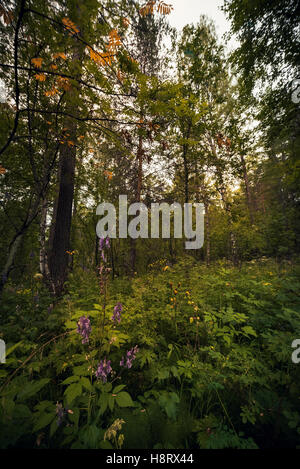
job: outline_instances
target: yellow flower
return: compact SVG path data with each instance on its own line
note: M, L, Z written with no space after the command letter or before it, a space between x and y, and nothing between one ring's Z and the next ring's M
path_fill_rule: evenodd
M271 285L271 283L267 283L269 282L262 284L265 286Z
M168 270L169 268L169 266L165 266L163 269L164 272Z
M43 275L41 273L37 273L34 275L34 279L38 280L43 278Z
M194 319L193 317L190 317L189 321L190 319L190 323L193 323Z

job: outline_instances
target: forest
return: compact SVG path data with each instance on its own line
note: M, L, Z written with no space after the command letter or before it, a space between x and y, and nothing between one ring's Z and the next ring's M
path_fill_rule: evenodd
M0 448L55 449L145 450L264 449L300 448L300 85L300 0L223 0L222 11L231 26L225 36L218 35L214 19L202 14L179 30L170 24L177 6L158 0L0 0ZM152 207L192 206L191 231L183 230L171 209L168 227L162 210L150 213ZM107 221L104 235L96 229L108 205L115 207L115 227ZM118 204L121 195L133 209L127 212L129 228L135 226L136 236L129 236ZM204 233L200 248L187 248L196 233ZM149 221L141 222L143 207L149 209ZM161 223L157 230L149 228L155 217ZM237 45L230 49L226 44L234 37ZM193 209L202 208L198 220Z

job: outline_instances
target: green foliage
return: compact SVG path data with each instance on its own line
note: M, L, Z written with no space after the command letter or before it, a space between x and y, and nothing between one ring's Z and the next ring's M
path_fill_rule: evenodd
M291 341L300 336L299 265L280 264L264 259L248 262L240 270L220 262L209 269L190 258L185 258L166 270L161 268L154 277L151 270L141 278L117 280L110 285L105 318L105 334L101 333L102 307L96 303L97 277L90 283L88 292L78 271L69 280L70 293L53 309L51 321L58 317L65 322L65 334L50 343L30 342L29 337L9 348L6 364L1 366L0 384L1 388L0 411L1 427L6 430L1 433L1 447L38 447L108 448L121 446L125 448L234 448L295 447L299 445L300 412L297 367L291 360ZM83 315L89 315L92 326L89 344L81 344L80 336L75 331L77 319ZM98 361L106 356L110 358L114 372L106 384L96 379L95 372ZM139 344L139 351L131 369L120 368L119 363L125 351ZM118 418L124 420L120 439L104 440L105 433ZM124 309L121 323L115 326L111 319L113 307L117 300L122 301ZM60 403L65 412L58 426L58 407ZM126 295L125 281L131 293ZM103 353L99 357L99 345Z

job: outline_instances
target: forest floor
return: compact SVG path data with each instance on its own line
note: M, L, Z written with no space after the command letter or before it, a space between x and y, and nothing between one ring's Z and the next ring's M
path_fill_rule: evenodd
M171 267L159 262L149 267L149 272L141 276L117 278L108 282L105 295L100 295L98 273L77 268L69 275L68 293L55 305L38 275L28 280L28 284L18 285L8 284L3 294L0 316L2 326L0 335L6 344L6 363L0 364L0 447L85 448L263 448L300 446L300 364L295 363L300 355L291 345L300 335L300 260L279 262L265 258L245 263L239 269L224 261L215 263L210 268L186 256ZM87 331L88 342L82 343L78 322L81 317L89 318L91 329ZM114 308L119 302L120 322L112 319Z

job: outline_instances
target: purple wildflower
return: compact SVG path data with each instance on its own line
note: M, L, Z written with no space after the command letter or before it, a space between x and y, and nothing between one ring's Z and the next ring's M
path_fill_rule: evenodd
M102 251L105 249L109 249L110 247L110 241L109 237L103 238L102 236L99 240L99 250Z
M60 426L64 419L65 414L65 410L62 405L62 404L57 402L56 407L57 421L57 425Z
M126 357L123 356L121 361L120 362L120 366L124 366L124 367L129 369L132 367L132 363L136 358L136 353L138 353L139 349L137 345L134 347L126 353ZM125 361L126 359L126 363Z
M115 307L114 306L113 316L110 318L114 321L118 321L120 324L121 320L121 315L123 308L122 304L119 301Z
M104 238L100 238L99 241L99 249L101 252L104 248L105 244L105 240Z
M91 326L90 321L88 317L82 316L79 320L78 322L77 333L81 334L82 338L83 336L82 344L88 343L89 341L89 336L91 332Z
M106 383L107 381L107 377L112 371L111 364L111 360L106 361L106 357L103 361L101 360L97 367L96 373L96 377L101 379L103 383Z

